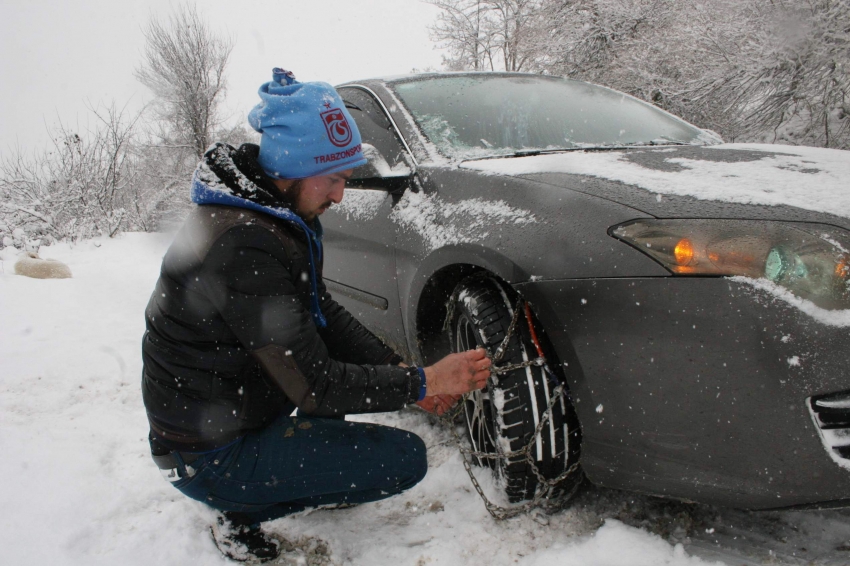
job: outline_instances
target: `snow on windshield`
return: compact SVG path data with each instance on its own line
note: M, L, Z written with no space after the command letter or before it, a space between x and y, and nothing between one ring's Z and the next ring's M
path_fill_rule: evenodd
M660 140L689 144L717 143L715 138L671 115L626 94L591 84L554 77L527 75L455 75L400 81L391 85L426 137L446 156L452 159L473 159L477 157L510 154L518 151L647 144Z
M529 211L512 207L503 201L490 201L479 198L465 200L455 203L446 202L436 195L425 195L408 191L393 210L389 218L404 228L413 230L423 238L428 252L449 245L480 241L489 236L489 230L500 224L530 224L537 221L536 217Z
M554 172L592 176L635 185L655 193L695 197L699 199L762 205L786 205L850 218L850 152L820 148L750 144L722 144L705 147L703 151L735 149L766 152L764 158L755 161L729 162L668 157L665 162L677 166L668 171L645 167L628 159L625 152L579 152L465 162L460 167L496 174L513 175Z
M419 146L424 153L428 155L426 162L432 165L448 165L450 162L440 153L435 144L426 137L422 136L415 136L408 139L408 142L415 146ZM400 114L407 123L408 127L414 132L418 132L417 128L416 121L405 106L399 100L397 96L387 83L382 82L388 96L392 101L389 107L391 112Z

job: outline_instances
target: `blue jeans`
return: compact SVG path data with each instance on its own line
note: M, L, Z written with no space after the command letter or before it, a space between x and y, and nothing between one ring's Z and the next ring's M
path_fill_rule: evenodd
M244 523L257 523L285 516L311 507L334 504L356 504L383 499L407 490L421 481L427 470L426 446L419 437L407 431L374 424L349 422L335 419L282 416L266 428L251 432L223 448L203 455L185 467L178 453L180 479L173 484L185 495L225 512Z

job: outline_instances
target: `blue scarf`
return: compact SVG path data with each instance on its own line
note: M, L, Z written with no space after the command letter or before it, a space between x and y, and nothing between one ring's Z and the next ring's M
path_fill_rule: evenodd
M232 206L261 212L295 224L303 230L307 238L311 276L311 314L316 327L323 328L327 326L327 322L320 309L317 285L317 279L315 266L314 247L319 261L322 261L322 228L318 218L315 220L316 230L311 230L299 216L287 208L275 208L263 206L252 201L238 197L224 191L212 189L208 186L195 175L192 182L191 193L191 201L200 205L213 204Z

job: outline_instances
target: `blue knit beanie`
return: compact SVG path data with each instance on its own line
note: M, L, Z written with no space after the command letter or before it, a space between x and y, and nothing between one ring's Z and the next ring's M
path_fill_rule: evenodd
M276 67L273 71L273 80L261 86L258 93L262 101L249 112L248 120L251 127L262 134L258 163L270 177L281 179L300 179L320 175L325 175L363 165L367 162L362 153L360 134L355 123L335 89L329 84L320 82L302 83L296 81L292 73Z

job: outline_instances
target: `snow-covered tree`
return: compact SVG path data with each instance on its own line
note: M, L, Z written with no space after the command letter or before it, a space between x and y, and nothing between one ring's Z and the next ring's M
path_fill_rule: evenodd
M152 120L145 121L144 139L137 145L141 180L136 188L139 193L137 224L146 229L157 229L161 224L179 221L190 207L187 188L193 171L207 149L217 139L229 141L234 130L222 128L224 119L220 111L226 88L225 70L234 44L230 39L215 32L198 12L194 4L180 5L166 20L152 17L143 31L146 42L142 63L136 71L136 78L153 91L155 98L150 108Z
M649 46L647 39L655 37L660 24L665 23L665 16L675 9L678 3L674 0L548 0L543 9L544 17L537 20L542 29L537 34L540 56L535 63L538 69L566 76L580 76L587 79L598 77L618 66L616 61L634 47L645 49Z
M682 116L700 126L720 132L726 139L742 141L775 141L850 148L850 74L850 0L543 0L523 5L520 12L494 11L493 2L469 0L444 0L431 2L443 10L431 33L450 52L445 64L453 70L521 70L560 75L605 85L629 93ZM502 49L510 49L517 66L497 65ZM502 14L522 13L522 17L499 19ZM516 38L504 44L504 37Z
M186 150L196 161L200 159L213 140L213 134L222 122L219 109L226 88L225 71L233 45L231 40L215 33L198 13L193 3L180 6L166 21L153 17L143 31L146 42L142 65L136 71L136 77L156 95L154 108L157 116L164 126L159 132L162 146L177 150Z
M749 2L746 40L734 41L727 37L723 42L730 57L718 60L697 91L699 95L712 102L749 138L765 137L782 141L829 147L850 148L850 15L850 0L774 0L768 3Z

